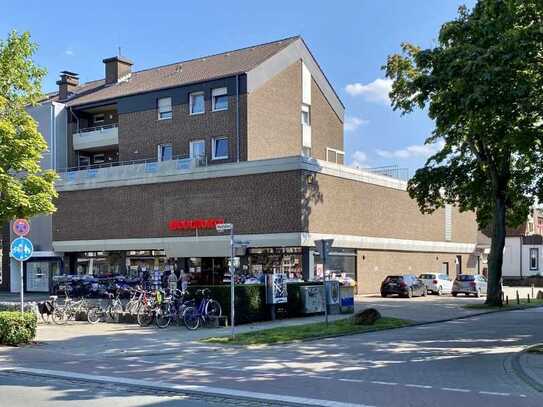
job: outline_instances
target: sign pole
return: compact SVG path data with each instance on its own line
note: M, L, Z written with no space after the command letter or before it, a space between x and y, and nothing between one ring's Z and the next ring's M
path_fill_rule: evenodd
M327 280L326 273L326 254L322 254L323 266L323 274L324 294L324 301L325 305L324 309L325 315L325 319L326 327L328 327L328 322L329 324L328 317L328 296L327 285L326 278Z
M24 282L23 272L24 262L22 261L20 261L20 292L21 310L21 314L25 313L24 312L24 290L23 286Z
M234 232L233 227L230 230L230 243L231 249L230 264L231 292L231 334L232 340L234 340L235 334L235 323L234 319L235 315L235 293L234 272L235 268L234 267Z

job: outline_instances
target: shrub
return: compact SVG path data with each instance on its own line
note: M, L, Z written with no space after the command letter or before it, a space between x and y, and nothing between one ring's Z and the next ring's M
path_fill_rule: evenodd
M268 319L265 301L265 291L263 285L235 285L235 298L236 324L241 324L267 320ZM197 289L209 288L211 292L211 297L219 302L221 306L223 314L230 320L230 285L214 285L212 286L189 286L189 291L192 295Z
M36 314L29 312L22 313L18 312L5 311L0 313L0 344L15 346L22 344L30 343L34 339L36 334L37 321Z
M381 319L381 314L377 310L373 308L369 308L354 314L352 318L353 324L358 325L374 325L377 320Z

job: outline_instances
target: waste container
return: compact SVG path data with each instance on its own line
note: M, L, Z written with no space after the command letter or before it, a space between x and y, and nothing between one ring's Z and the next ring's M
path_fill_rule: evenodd
M340 305L340 309L341 313L354 313L354 286L340 286L340 300L339 298Z
M326 281L326 289L328 309L328 314L340 314L340 282L335 280L330 281Z
M302 308L301 312L304 314L308 314L324 312L323 290L321 285L311 285L309 286L301 286L300 289Z

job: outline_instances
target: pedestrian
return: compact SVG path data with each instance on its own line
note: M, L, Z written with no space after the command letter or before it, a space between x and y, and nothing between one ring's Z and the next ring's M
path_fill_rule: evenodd
M170 270L170 273L168 277L168 287L172 293L177 289L178 284L178 280L177 276L173 270Z

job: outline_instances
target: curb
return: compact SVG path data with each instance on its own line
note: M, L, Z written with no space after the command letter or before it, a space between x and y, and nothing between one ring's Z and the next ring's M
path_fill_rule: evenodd
M99 383L122 385L142 389L165 391L182 395L212 397L222 397L243 402L258 402L277 403L282 405L304 407L310 406L333 407L374 407L369 405L327 400L314 399L295 396L279 395L265 393L214 387L203 385L184 385L158 381L154 382L147 380L133 379L122 377L116 377L41 369L14 367L7 367L5 368L0 368L0 372L23 374L40 377L48 377L75 381Z
M511 360L511 365L513 370L518 377L537 391L539 392L543 392L543 382L535 378L526 371L520 361L521 357L525 356L528 350L533 347L538 345L532 345L527 347L521 351L516 353Z

